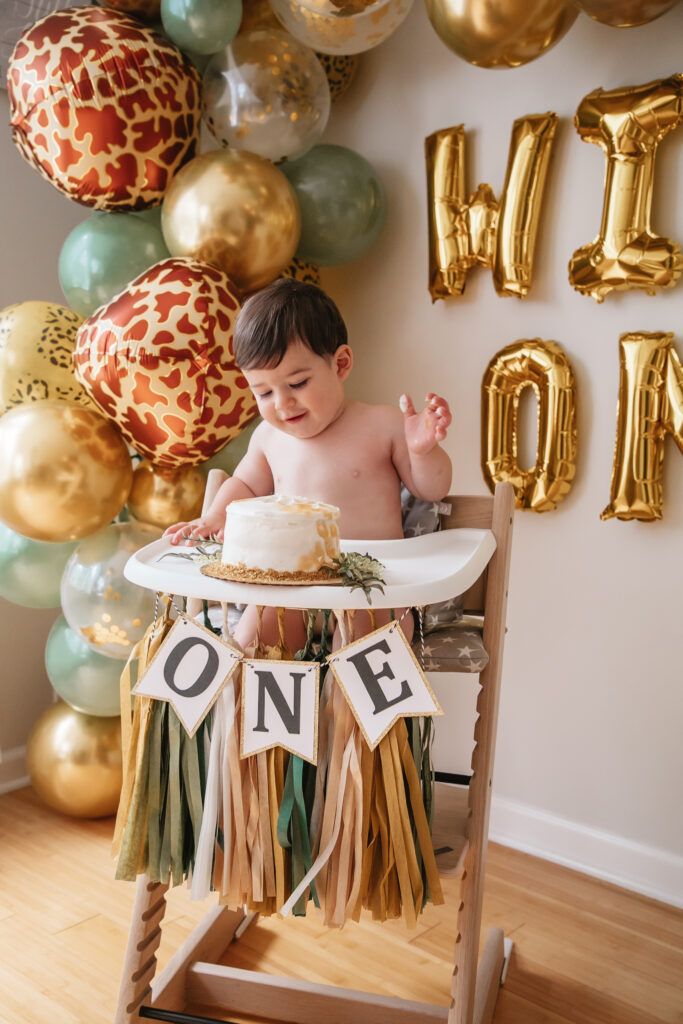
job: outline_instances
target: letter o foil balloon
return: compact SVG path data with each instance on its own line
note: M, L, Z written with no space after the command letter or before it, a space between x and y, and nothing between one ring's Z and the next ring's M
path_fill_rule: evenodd
M81 539L106 526L125 504L130 490L132 477L131 461L125 444L116 428L98 412L65 402L49 400L23 405L9 411L0 420L0 521L19 533L34 540L56 542Z
M194 159L179 173L169 189L162 206L162 229L167 246L173 255L194 257L219 267L242 293L254 291L275 279L293 258L300 237L300 214L295 194L282 172L269 161L246 151L225 150L208 152Z
M74 376L72 361L77 330L83 318L65 306L41 301L29 301L5 307L0 313L0 415L13 406L48 399L59 399L92 408L91 400Z
M380 44L396 30L406 17L412 5L412 0L352 0L342 3L337 0L271 0L273 10L286 29L312 49L329 54L356 54L370 49Z
M579 7L594 20L613 27L623 28L640 26L658 18L674 6L679 0L576 0Z
M542 512L553 510L567 495L574 480L577 444L575 388L573 372L567 356L557 343L536 339L514 342L494 356L485 373L482 386L482 467L487 484L492 491L497 483L510 481L515 489L517 507ZM518 462L519 410L520 395L525 387L532 387L538 401L537 447L536 465L530 469L523 469Z
M558 42L572 25L578 14L578 9L571 0L498 0L494 3L489 0L426 0L428 16L438 36L456 54L475 66L489 68L503 68L516 67L534 60Z
M220 270L194 260L170 258L155 265L133 281L128 288L81 325L77 337L75 355L76 375L99 408L116 424L128 442L155 465L171 469L204 461L235 437L256 412L255 400L235 363L232 348L232 333L239 306L231 281Z
M35 724L27 742L27 768L34 789L43 802L58 812L80 818L96 818L114 815L118 805L123 777L121 743L121 717L104 717L85 715L60 701L43 713Z
M212 134L225 146L252 152L273 161L301 155L319 141L327 124L330 108L330 92L325 72L314 52L283 31L267 29L240 34L227 48L212 58L204 74L203 104L206 123Z
M193 66L171 43L142 24L118 12L94 7L59 10L34 24L17 43L9 64L8 81L12 132L15 143L26 160L62 193L84 205L105 210L133 210L159 203L176 171L194 154L200 122L199 76Z
M134 645L141 639L152 618L155 600L154 593L129 582L124 576L124 568L131 555L160 537L160 531L147 524L126 522L112 525L80 542L66 566L61 582L61 597L63 613L70 628L95 651L104 656L125 660L130 654Z

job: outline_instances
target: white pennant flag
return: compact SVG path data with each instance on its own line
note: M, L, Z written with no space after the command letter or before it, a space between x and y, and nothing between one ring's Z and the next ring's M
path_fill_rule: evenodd
M318 707L319 699L319 666L318 662L262 660L243 660L241 757L245 758L275 746L279 746L313 764L317 762Z

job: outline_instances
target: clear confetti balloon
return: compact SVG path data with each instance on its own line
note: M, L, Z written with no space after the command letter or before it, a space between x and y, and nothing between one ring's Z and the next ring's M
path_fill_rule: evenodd
M159 537L161 531L143 524L129 522L113 525L81 542L65 568L61 589L61 598L64 615L71 629L98 653L112 658L127 659L134 645L142 636L153 616L154 594L127 581L123 574L125 564L133 553Z
M330 109L330 91L326 74L314 52L285 32L269 29L261 29L239 34L228 48L213 57L205 72L203 96L205 121L210 131L224 146L252 152L273 161L302 155L320 140L327 123Z
M412 0L271 0L273 10L284 27L297 38L315 50L330 54L356 54L370 49L380 44L394 32L406 17L412 5Z

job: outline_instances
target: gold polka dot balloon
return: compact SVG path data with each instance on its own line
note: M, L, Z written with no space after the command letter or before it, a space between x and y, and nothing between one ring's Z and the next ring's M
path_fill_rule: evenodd
M124 660L128 658L134 645L143 635L153 616L154 606L154 593L131 583L124 578L123 571L126 563L131 555L160 536L160 531L152 526L139 523L128 522L110 526L81 542L67 563L62 580L61 597L63 613L71 629L94 650L103 655Z
M96 7L61 9L35 23L18 41L9 63L8 86L13 139L24 158L59 190L81 204L103 210L139 210L159 203L176 171L194 155L200 123L199 75L187 58L163 36L123 13Z
M407 15L412 5L412 0L271 0L273 9L279 20L289 32L312 49L329 54L356 54L373 48L389 37L399 26Z

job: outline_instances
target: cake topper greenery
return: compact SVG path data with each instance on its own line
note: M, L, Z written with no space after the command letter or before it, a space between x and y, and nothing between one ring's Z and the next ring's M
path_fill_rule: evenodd
M356 552L344 552L329 566L330 576L340 578L343 585L353 590L362 589L371 605L371 592L376 589L384 593L384 564L367 554ZM212 536L195 545L192 551L174 551L165 553L161 558L176 557L187 559L201 565L217 565L221 563L221 549L220 542L216 537Z

